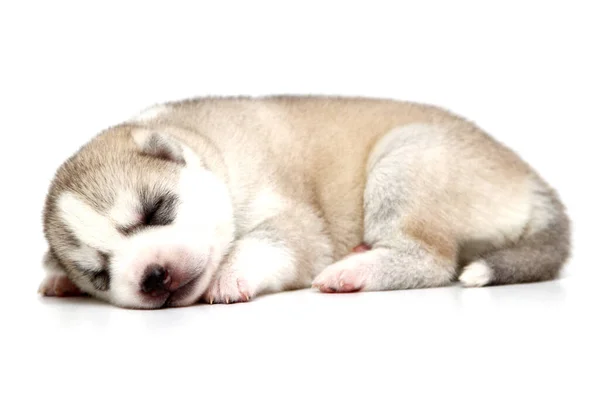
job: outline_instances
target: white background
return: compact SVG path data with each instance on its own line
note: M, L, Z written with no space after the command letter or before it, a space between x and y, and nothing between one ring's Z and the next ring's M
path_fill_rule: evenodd
M191 2L185 5L171 0L159 6L144 2L13 2L0 4L0 86L2 254L0 397L7 399L36 398L323 398L327 397L398 398L598 398L598 285L598 171L600 32L595 2L375 2ZM563 279L550 283L466 290L457 287L429 290L334 296L305 291L266 296L247 304L145 312L121 310L92 301L41 299L35 294L41 277L40 262L45 246L41 232L41 213L45 192L57 166L95 133L156 102L203 95L257 95L276 93L366 95L434 103L466 116L517 151L558 189L574 222L574 252Z

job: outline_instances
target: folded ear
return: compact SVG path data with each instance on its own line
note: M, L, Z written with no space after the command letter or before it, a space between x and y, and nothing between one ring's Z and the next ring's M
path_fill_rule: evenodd
M38 292L44 296L51 297L56 296L60 297L75 296L83 296L85 295L67 276L64 268L52 253L49 251L45 253L43 260L43 266L46 272L46 275L39 287Z
M144 129L139 129L132 132L132 136L136 145L141 153L185 165L184 150L181 144L175 139L166 134Z

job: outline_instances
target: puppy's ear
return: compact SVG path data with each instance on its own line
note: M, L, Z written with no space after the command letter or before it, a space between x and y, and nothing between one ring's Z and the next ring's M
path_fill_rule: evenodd
M67 276L64 268L56 258L51 251L45 253L43 260L43 266L46 272L46 275L39 287L38 292L44 296L51 297L56 296L60 297L75 296L83 296L85 295Z
M184 150L181 144L175 139L166 134L144 129L139 129L132 132L132 137L140 152L147 155L163 159L185 165Z

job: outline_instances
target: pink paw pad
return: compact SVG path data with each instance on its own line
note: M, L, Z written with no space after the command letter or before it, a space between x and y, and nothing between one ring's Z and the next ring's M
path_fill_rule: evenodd
M370 282L371 277L372 265L377 262L376 255L369 246L363 243L353 248L349 255L324 269L313 281L312 286L326 293L344 293L355 292L364 290L370 286L372 282Z
M365 280L361 272L350 269L336 268L337 264L323 271L314 281L312 286L325 293L347 293L360 291L364 286Z
M84 293L65 275L53 275L45 278L45 279L38 289L39 293L47 297L63 297L84 296Z

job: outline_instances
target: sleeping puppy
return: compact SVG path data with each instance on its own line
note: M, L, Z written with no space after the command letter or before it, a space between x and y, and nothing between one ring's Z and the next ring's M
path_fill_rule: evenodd
M44 209L44 233L50 247L43 259L47 274L39 289L46 297L87 294L123 308L149 309L190 305L198 302L227 303L246 301L265 293L312 287L324 292L378 291L447 286L457 279L466 287L541 281L556 278L570 255L570 222L557 193L517 155L469 121L437 107L393 100L318 96L275 96L255 98L199 98L157 105L126 122L102 131L60 166L49 189Z

